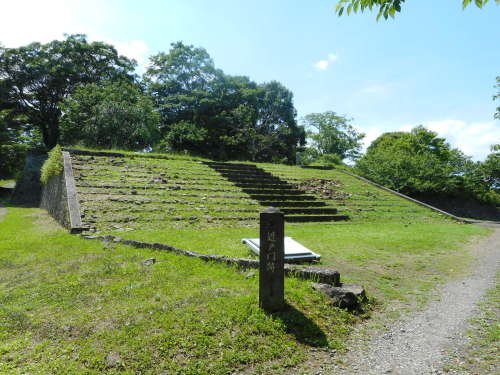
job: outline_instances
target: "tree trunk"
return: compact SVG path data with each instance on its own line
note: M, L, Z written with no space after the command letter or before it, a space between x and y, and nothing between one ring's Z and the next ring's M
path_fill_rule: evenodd
M56 118L47 119L45 126L40 126L42 131L43 139L45 146L50 150L58 144L59 140L59 117L54 117Z

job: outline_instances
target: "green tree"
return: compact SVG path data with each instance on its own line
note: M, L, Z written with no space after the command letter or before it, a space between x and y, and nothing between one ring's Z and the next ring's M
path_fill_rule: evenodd
M303 127L298 125L296 121L296 111L293 102L293 93L277 81L272 81L258 86L257 101L256 109L257 113L256 132L259 137L260 143L255 160L262 161L276 161L283 159L289 162L294 162L297 146L301 146L305 145L305 131Z
M377 20L383 17L386 19L395 16L396 12L401 12L401 8L405 0L338 0L336 7L336 11L339 16L345 13L349 14L352 12L356 13L360 10L362 12L368 8L371 12L374 8L378 8ZM481 8L489 2L489 0L474 0L474 4L478 7ZM462 7L465 8L473 1L471 0L462 0ZM500 4L500 0L495 0L496 4Z
M410 132L394 132L386 133L377 138L369 147L366 153L356 164L356 170L362 175L376 182L393 189L411 195L423 193L450 194L456 192L461 184L461 175L468 159L459 150L453 149L447 144L443 138L437 137L437 134L419 125Z
M171 125L169 131L162 142L159 145L161 151L172 151L189 150L195 153L200 145L206 140L208 134L206 129L202 128L191 122L185 121L181 121Z
M150 58L150 64L144 76L151 94L160 111L165 132L169 131L169 125L183 121L192 121L202 101L213 88L217 80L221 78L222 72L216 70L212 60L205 49L183 44L182 42L171 43L171 48L168 53L162 52Z
M64 114L61 121L62 144L72 144L81 143L88 147L107 148L121 148L131 150L142 150L151 146L159 140L159 115L156 111L152 101L147 95L143 94L138 86L128 81L112 81L101 84L87 84L76 89L72 96L67 99L60 105Z
M281 84L275 81L258 85L246 77L227 75L215 67L213 62L206 50L178 42L172 44L170 51L153 56L145 77L149 92L161 114L161 128L163 140L159 148L177 151L184 150L218 159L247 159L263 161L280 160L294 161L296 146L304 142L304 130L296 124L296 113L293 103L293 94Z
M495 145L491 146L491 152L486 159L482 164L481 168L484 175L484 179L492 189L500 190L500 143Z
M62 41L56 40L46 44L34 43L27 46L16 48L0 48L0 84L8 88L6 95L10 104L14 104L14 108L9 108L15 115L24 115L26 119L25 125L29 127L37 127L41 132L45 145L49 148L53 148L59 140L59 124L61 116L60 103L71 95L79 86L92 83L97 83L104 80L124 79L133 80L131 73L134 69L135 62L117 54L113 46L100 42L88 43L84 35L69 35ZM3 103L0 111L5 109Z
M9 88L5 81L0 81L0 144L17 143L21 137L22 133L22 125L24 121L20 115L15 112L15 104L10 99L8 95Z
M357 130L351 125L352 119L349 119L344 116L339 115L332 111L328 111L323 113L314 113L306 115L302 121L303 126L308 130L307 134L308 138L311 142L311 146L319 157L330 154L334 154L339 156L341 160L347 158L355 161L360 155L362 146L361 142L365 135Z
M498 148L490 155L484 163L473 161L459 150L453 148L435 133L419 125L410 132L392 132L383 134L372 143L365 154L357 163L355 167L357 172L373 181L408 195L421 198L450 197L473 198L488 204L496 204L500 201L495 189L498 185L499 163Z
M495 88L498 90L496 95L493 98L493 100L497 100L500 99L500 76L497 76L496 79L496 83ZM495 119L499 119L500 121L500 107L499 105L496 109L496 112L494 116Z

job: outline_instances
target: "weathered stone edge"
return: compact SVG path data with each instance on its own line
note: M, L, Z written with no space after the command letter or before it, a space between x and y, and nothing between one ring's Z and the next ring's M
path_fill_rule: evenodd
M167 160L172 160L172 158L167 156L152 155L144 154L127 154L119 152L89 151L91 150L81 150L64 147L63 150L71 154L78 155L90 156L107 157L119 157L142 158L152 159ZM195 159L187 157L183 160L195 160Z
M69 216L70 232L73 233L80 233L87 228L82 225L81 218L80 209L78 201L78 197L72 167L71 158L69 152L63 151L62 153L64 165L64 176L66 191L67 200L67 204Z
M245 258L235 258L218 255L206 255L191 251L180 249L170 245L159 243L150 243L133 240L128 240L113 236L103 236L81 235L82 239L97 240L118 243L138 248L143 248L168 251L181 255L197 258L207 262L210 261L235 266L242 268L259 268L259 261ZM326 268L293 266L295 265L285 264L285 275L308 280L313 280L320 283L336 286L340 286L340 272Z
M405 195L389 188L385 187L370 180L364 177L345 171L341 171L341 172L377 187L381 189L389 192L412 202L425 207L442 214L447 216L453 219L463 223L470 224L474 223L474 221L468 220L457 216L433 206Z

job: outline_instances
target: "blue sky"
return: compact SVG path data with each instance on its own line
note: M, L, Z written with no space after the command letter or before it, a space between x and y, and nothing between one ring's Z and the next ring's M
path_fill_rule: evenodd
M489 145L500 142L500 122L492 119L497 104L492 101L496 76L500 74L500 8L493 0L482 11L472 5L463 12L460 0L409 0L395 20L376 22L374 12L338 18L333 11L336 0L275 0L259 1L228 0L98 1L94 0L78 1L59 0L2 2L2 13L11 15L0 22L0 42L10 48L37 40L43 42L62 37L63 33L85 33L93 40L103 40L115 44L120 52L137 59L142 70L147 63L147 57L160 51L168 51L170 43L178 40L206 48L218 67L230 74L246 75L258 82L277 80L293 91L299 118L309 113L330 110L354 118L354 124L367 134L367 144L383 132L408 129L419 124L427 126L476 159L483 159L489 151Z

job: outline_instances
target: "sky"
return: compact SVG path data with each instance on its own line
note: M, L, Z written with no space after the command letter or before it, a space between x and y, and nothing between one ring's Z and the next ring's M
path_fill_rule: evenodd
M3 15L0 24L0 43L7 47L16 47L36 41L44 42L63 38L63 34L84 33L91 40L100 40L113 44L120 53L137 60L139 74L147 67L148 57L162 51L168 52L171 43L179 41L206 49L218 67L228 74L245 75L257 82L279 81L293 92L298 119L310 113L333 111L353 119L353 125L366 134L365 147L384 132L410 129L421 124L434 131L475 160L484 160L491 144L500 143L500 122L492 117L500 101L492 101L496 76L500 76L500 7L493 0L481 10L472 5L462 11L461 0L407 0L401 13L395 19L375 21L375 12L337 17L334 10L336 0L141 0L43 0L0 0Z

